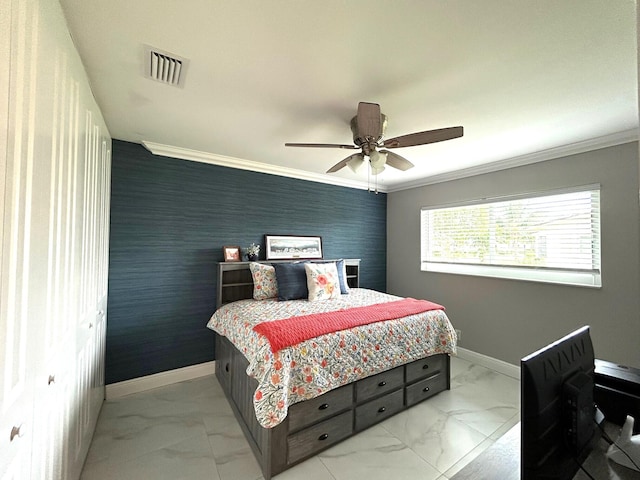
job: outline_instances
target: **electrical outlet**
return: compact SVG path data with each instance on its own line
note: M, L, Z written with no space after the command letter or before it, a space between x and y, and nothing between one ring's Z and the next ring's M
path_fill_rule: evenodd
M462 333L463 332L459 329L455 329L456 335L457 335L457 339L458 343L461 341Z

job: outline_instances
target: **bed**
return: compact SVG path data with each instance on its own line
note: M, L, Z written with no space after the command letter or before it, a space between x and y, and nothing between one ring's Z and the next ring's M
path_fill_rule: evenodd
M285 269L300 269L299 262L233 262L219 264L217 308L206 326L215 331L216 375L260 465L266 480L338 442L450 387L450 354L455 353L456 341L455 332L442 307L434 304L426 311L372 323L359 318L372 310L393 310L392 306L407 308L405 299L359 287L359 260L313 261L306 269L341 273L335 287L349 293L331 292L334 297L327 301L314 301L318 292L312 289L307 292L308 298L286 296L281 281L281 299L263 294L270 286L256 273L278 268L278 279L283 281ZM281 323L289 329L291 319L299 325L325 325L343 317L355 323L346 328L299 338L280 345L270 329ZM323 296L327 286L322 279Z

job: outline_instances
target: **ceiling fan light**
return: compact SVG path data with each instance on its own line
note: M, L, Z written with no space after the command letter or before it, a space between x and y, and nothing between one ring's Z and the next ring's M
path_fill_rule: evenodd
M376 175L381 173L383 172L385 168L384 164L380 165L381 166L375 167L372 163L371 165L371 171L372 175Z
M386 159L387 155L385 153L381 153L375 150L370 153L370 163L373 171L375 169L381 172L384 168L385 162L386 164Z
M364 162L364 156L362 153L358 153L350 156L348 162L347 160L347 164L351 170L356 174L358 170Z

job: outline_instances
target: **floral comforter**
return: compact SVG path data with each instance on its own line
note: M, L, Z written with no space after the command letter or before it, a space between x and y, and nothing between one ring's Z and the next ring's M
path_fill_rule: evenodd
M398 319L375 323L317 337L273 353L266 337L255 332L252 328L261 322L393 301L400 297L365 289L351 289L349 294L334 300L321 302L310 302L306 300L279 301L275 299L265 300L242 300L225 305L216 311L208 322L207 327L228 338L249 361L246 373L258 381L258 387L253 398L257 421L265 428L271 428L283 421L287 414L289 405L318 396L333 389L360 379L433 354L456 352L456 336L454 328L443 310L434 310Z

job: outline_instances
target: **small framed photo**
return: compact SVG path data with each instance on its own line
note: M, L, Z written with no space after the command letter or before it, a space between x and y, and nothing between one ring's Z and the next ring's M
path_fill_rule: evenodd
M224 262L237 262L241 260L241 251L239 246L224 246L223 249Z
M271 260L311 259L323 259L322 244L322 240L320 236L303 236L281 235L265 235L266 259Z

